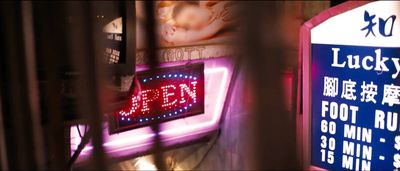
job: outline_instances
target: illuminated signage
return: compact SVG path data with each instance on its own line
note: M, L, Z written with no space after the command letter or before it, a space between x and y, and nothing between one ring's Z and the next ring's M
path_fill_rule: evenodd
M346 3L318 16L305 24L303 31L308 30L309 38L308 47L304 45L303 51L304 87L304 117L308 116L310 120L304 118L304 124L309 125L310 165L329 170L400 170L400 122L399 118L400 106L400 81L399 77L400 69L400 2L394 1L380 1L364 4L367 2L352 2ZM314 21L321 20L322 17L326 21L316 25ZM310 28L310 22L317 26Z
M184 82L188 84L194 80L193 76L196 76L197 84L196 91L201 91L201 86L204 82L204 97L199 94L196 98L197 107L204 105L204 112L196 114L196 110L187 111L192 113L182 114L181 117L174 117L171 112L172 119L161 120L159 124L161 139L164 147L170 147L204 138L219 129L223 114L224 105L233 74L234 70L234 62L231 58L223 57L201 60L191 60L192 64L197 61L204 63L204 70L201 69L201 64L188 65L187 61L162 63L160 67L168 69L159 70L155 73L171 73L171 78L175 78L172 72L184 72L190 78L191 73L192 79ZM143 123L146 125L131 125L117 129L113 124L117 123L118 119L122 119L118 112L113 121L104 123L104 129L103 133L104 141L103 146L107 155L114 158L138 156L151 151L153 147L155 132L150 126L152 122ZM71 155L75 152L82 139L80 135L84 134L85 126L80 125L70 127L70 133ZM93 148L91 142L83 148L76 163L86 162L91 153ZM143 82L149 75L155 75L146 72L147 68L144 66L137 66L138 73L143 74L140 81ZM168 99L168 101L176 99L178 103L182 96L179 94L181 90L177 88L174 97ZM157 104L149 103L148 108L158 108L162 109L162 103ZM185 91L184 97L187 97L188 104L194 101ZM204 81L200 83L202 72L204 75ZM167 82L173 83L174 79L167 79ZM150 89L156 88L160 91L161 87L155 86ZM180 85L182 80L177 80L176 84ZM145 92L145 86L140 89ZM173 110L179 109L179 105ZM146 84L150 82L146 79ZM177 78L181 78L177 74ZM204 104L200 103L204 100ZM111 130L112 134L108 131Z
M162 122L174 119L191 116L196 114L200 114L204 112L204 64L197 64L185 65L176 67L164 68L152 72L148 71L138 72L137 77L140 83L141 91L138 95L132 97L127 107L115 113L114 117L115 129L117 131L133 128L146 126L153 123Z

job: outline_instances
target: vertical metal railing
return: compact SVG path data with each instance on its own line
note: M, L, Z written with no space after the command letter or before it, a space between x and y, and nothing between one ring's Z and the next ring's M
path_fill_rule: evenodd
M34 24L34 29L37 59L41 59L43 70L39 75L44 78L42 78L40 83L42 92L40 97L43 104L41 110L44 117L43 124L45 137L46 157L48 164L47 168L51 170L54 169L66 169L66 148L64 145L64 123L62 105L62 100L60 95L61 81L59 78L59 69L62 65L61 60L66 58L67 50L65 46L66 33L69 31L62 24L64 20L59 20L65 17L66 13L63 4L59 4L55 2L42 2L33 4Z
M0 18L0 25L2 25L0 32L0 45L2 52L0 61L1 85L1 96L3 104L2 107L3 121L2 126L4 126L5 134L4 140L6 143L6 151L8 163L8 169L12 170L33 169L37 168L37 164L35 158L35 154L32 134L31 111L29 99L27 97L29 90L28 90L26 70L26 64L24 42L22 27L22 15L21 10L22 6L21 2L2 2L0 5L0 16L8 16Z
M154 8L155 2L153 1L146 1L145 4L145 12L146 20L145 24L146 32L146 40L147 44L146 49L148 60L145 60L149 66L151 71L157 68L159 63L158 58L158 54L157 50L158 46L158 41L156 32L157 22L155 16L155 12ZM162 152L163 150L163 143L162 145L160 134L159 135L160 129L159 124L155 124L151 126L151 127L156 136L154 138L154 146L153 144L154 158L156 167L161 170L166 170L166 166L164 161L164 157Z
M290 169L299 169L296 160L296 153L295 124L294 119L290 119L290 114L285 110L284 101L282 74L285 68L284 61L287 51L284 49L282 33L279 28L283 9L283 3L274 1L260 2L261 1L253 2L246 1L241 3L241 8L239 12L242 16L238 24L243 28L240 33L238 47L242 52L240 57L246 73L248 77L254 103L251 109L251 113L248 124L250 127L251 140L249 143L251 151L249 156L251 159L247 169L285 170Z
M37 163L37 170L44 170L46 165L44 156L44 141L43 130L41 124L42 116L41 116L39 100L39 90L36 63L34 36L33 23L32 2L24 1L22 4L21 12L22 14L22 24L25 50L26 66L27 84L28 92L27 96L29 99L32 122L32 129L36 163Z
M47 169L51 170L68 169L74 162L67 163L70 156L67 156L64 136L65 128L60 91L59 69L62 65L60 58L66 58L80 73L75 85L79 95L79 114L86 120L89 127L88 136L91 140L93 147L90 165L84 169L102 170L108 169L109 165L103 145L103 121L105 111L102 93L106 78L107 67L102 63L104 46L103 38L92 17L100 11L96 7L95 2L34 2L31 12L29 3L21 9L21 3L9 2L9 5L0 4L0 15L16 14L15 17L2 17L0 31L1 37L4 42L0 42L0 47L4 48L6 59L1 59L1 74L2 85L0 94L2 98L13 103L2 106L3 123L7 126L5 136L7 151L7 162L1 162L1 169ZM240 55L237 61L245 69L246 77L252 92L254 104L248 123L249 127L251 153L249 155L253 162L249 164L248 169L299 169L296 154L295 124L289 113L285 110L283 96L282 73L285 67L283 62L286 51L281 41L283 32L279 32L279 17L282 11L282 2L260 2L240 2L240 19L237 25L243 28L237 36L234 42L228 42L236 45ZM145 1L146 24L146 38L147 64L152 71L159 66L158 56L157 23L155 19L154 1ZM39 111L37 101L34 97L38 96L35 78L35 56L40 56L43 63L43 76L46 81L46 86L42 89L45 107ZM155 134L153 149L156 167L161 170L167 169L163 155L164 147L159 134L160 126L156 124L151 127ZM63 22L71 19L70 12L82 17L70 20L80 27L64 27ZM46 118L40 118L39 112L46 112ZM28 68L19 71L21 63ZM30 21L29 16L30 12L36 14ZM24 99L24 94L29 94L29 99ZM5 148L0 147L0 153L3 154ZM30 29L29 25L33 25L34 30ZM137 57L133 52L130 57ZM42 166L45 162L50 163L46 166ZM41 137L43 132L43 142L40 141ZM41 149L41 143L45 148Z

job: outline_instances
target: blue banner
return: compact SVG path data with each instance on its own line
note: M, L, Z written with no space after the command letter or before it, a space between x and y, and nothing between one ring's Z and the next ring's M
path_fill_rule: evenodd
M312 87L311 142L311 165L331 170L394 170L400 168L400 123L398 114L400 110L400 48L354 46L319 44L312 44Z

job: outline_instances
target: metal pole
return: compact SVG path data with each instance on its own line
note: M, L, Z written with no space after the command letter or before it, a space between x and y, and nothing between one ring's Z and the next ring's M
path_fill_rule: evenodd
M33 23L32 2L26 1L22 1L22 9L23 31L25 46L26 68L27 79L28 85L28 95L30 106L31 113L32 117L32 126L35 156L37 164L38 170L42 170L46 168L45 157L44 153L43 130L41 123L42 118L41 117L39 101L39 91L36 64L34 37Z
M20 170L37 169L37 164L35 158L34 142L33 137L30 100L26 97L30 92L28 77L26 68L27 62L25 57L25 53L23 31L23 17L21 12L22 6L21 2L1 2L0 7L0 25L3 25L0 29L0 45L2 52L2 58L0 58L0 71L2 107L2 126L4 126L4 140L6 144L7 160L8 163L3 165L11 170Z
M155 5L154 1L146 1L145 4L146 22L145 24L146 28L146 32L147 44L146 51L148 55L148 60L146 61L150 68L152 70L156 69L159 63L157 53L158 40L156 36L156 21L154 13L155 13L154 9L154 5ZM155 152L154 157L155 155L155 161L156 167L160 170L166 170L166 167L162 151L163 149L161 139L159 133L160 129L158 124L155 124L151 126L151 127L156 136L155 135L154 142L153 151Z
M279 17L281 16L282 6L282 2L262 2L259 1L255 2L242 2L240 12L242 16L240 24L243 28L240 39L239 48L243 48L241 61L247 70L248 79L251 83L250 86L254 102L249 121L251 142L250 143L251 151L250 162L247 169L285 170L292 169L298 169L296 162L295 137L295 124L289 113L284 109L284 98L282 80L284 68L285 49L283 48L282 41L281 32L279 32Z

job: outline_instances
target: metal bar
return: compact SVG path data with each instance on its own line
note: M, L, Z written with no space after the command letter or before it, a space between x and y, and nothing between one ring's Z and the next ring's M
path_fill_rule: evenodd
M104 47L102 34L99 34L103 31L97 29L93 18L89 16L95 16L96 10L95 6L92 4L96 2L90 2L88 8L88 12L84 21L88 23L87 28L87 41L89 49L88 51L89 55L89 63L85 67L88 74L86 78L87 90L89 96L88 109L89 109L86 114L89 115L89 124L92 135L92 143L93 147L92 160L91 168L98 170L103 170L108 168L108 166L104 152L103 143L103 111L100 106L101 90L101 85L104 85L104 75L101 68L106 68L102 63L104 52Z
M0 30L0 37L1 41L0 46L2 50L2 55L5 55L0 59L1 71L1 90L3 122L5 130L4 139L6 141L8 169L13 170L24 170L37 168L35 161L35 153L33 144L32 129L32 125L30 113L29 100L25 98L29 91L25 66L26 62L22 31L22 25L21 2L1 2L0 7L0 22L2 26Z
M77 96L79 113L89 124L90 133L84 136L92 139L93 151L90 162L89 168L96 170L103 170L107 168L103 146L103 120L102 109L100 108L101 88L103 77L100 68L106 68L101 66L101 64L103 57L102 40L103 36L99 33L103 30L97 28L94 19L96 8L92 2L68 2L66 6L69 13L74 15L70 18L75 23L69 28L70 36L68 39L68 46L70 51L73 52L69 58L74 66L74 70L78 73L78 77L75 83L76 90L79 95ZM76 153L70 160L70 165L72 165L74 158L80 153ZM85 138L81 144L85 144Z
M90 129L83 135L83 139L82 137L80 144L79 143L78 147L71 157L68 162L68 168L71 169L74 163L78 158L80 154L84 148L89 142L92 136L91 134L91 130Z
M28 89L28 96L29 100L32 119L33 142L34 142L35 157L38 169L38 170L42 170L46 168L45 160L44 156L43 131L41 124L41 116L39 104L39 93L38 80L37 76L35 51L34 36L33 28L32 7L32 2L26 1L22 1L22 8L23 32L25 44L26 69Z
M157 68L159 63L157 53L158 40L156 36L156 19L154 13L154 8L155 2L153 1L145 1L145 12L146 20L145 24L146 32L146 39L147 44L146 49L148 60L146 61L152 71L153 70ZM156 136L154 138L154 143L153 150L155 151L154 156L154 158L157 169L162 170L166 170L166 165L163 156L163 149L160 135L159 134L160 129L159 128L159 124L155 124L151 126L151 127Z
M279 25L282 8L282 2L261 2L244 2L241 4L243 17L240 23L243 28L239 46L243 51L242 59L247 69L248 78L252 83L250 84L254 101L254 105L250 116L249 123L252 143L250 141L251 153L252 153L250 161L253 161L248 169L285 170L292 169L296 169L295 130L290 114L285 110L284 106L282 78L283 76L285 51L282 41L281 32L279 32ZM262 23L259 19L262 18Z
M43 87L41 88L43 101L42 108L45 118L43 119L45 132L45 143L47 147L47 157L48 169L55 170L66 169L66 153L64 142L64 126L62 109L60 92L61 88L61 83L59 76L61 61L66 55L65 41L68 30L65 28L63 22L66 20L60 20L60 18L64 18L66 14L62 3L48 2L33 2L34 25L35 37L36 50L36 54L38 58L42 63L40 68L43 72L40 74L43 78Z

